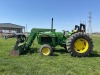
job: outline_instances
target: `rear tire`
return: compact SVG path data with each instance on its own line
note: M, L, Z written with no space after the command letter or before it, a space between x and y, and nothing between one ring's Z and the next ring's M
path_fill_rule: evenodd
M81 32L77 32L79 33L76 33L70 36L68 39L66 45L67 43L67 49L69 53L73 56L82 57L84 57L90 54L93 49L93 43L91 38L85 34Z
M45 44L41 46L40 50L40 54L46 56L50 56L52 53L52 47L50 45L46 44Z

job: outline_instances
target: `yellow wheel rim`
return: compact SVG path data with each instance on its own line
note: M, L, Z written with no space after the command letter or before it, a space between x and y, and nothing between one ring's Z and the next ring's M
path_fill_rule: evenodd
M82 38L78 39L77 39L74 44L74 48L76 52L81 53L83 53L87 51L89 46L88 41Z
M42 50L42 54L45 55L49 55L50 53L50 49L46 47L45 46Z

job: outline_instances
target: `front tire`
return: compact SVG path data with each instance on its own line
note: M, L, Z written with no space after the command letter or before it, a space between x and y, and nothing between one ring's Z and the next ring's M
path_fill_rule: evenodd
M74 56L80 57L84 57L90 54L93 49L93 43L91 38L85 34L81 32L77 32L79 33L76 33L70 36L67 41L67 47L68 53L69 51L71 55Z
M46 44L42 45L42 47L40 49L40 54L46 56L50 56L52 53L52 47L50 45Z

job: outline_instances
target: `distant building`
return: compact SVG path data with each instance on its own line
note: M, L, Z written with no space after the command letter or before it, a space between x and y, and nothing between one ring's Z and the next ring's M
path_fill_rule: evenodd
M21 33L25 32L25 27L23 26L18 25L10 23L0 23L0 33Z

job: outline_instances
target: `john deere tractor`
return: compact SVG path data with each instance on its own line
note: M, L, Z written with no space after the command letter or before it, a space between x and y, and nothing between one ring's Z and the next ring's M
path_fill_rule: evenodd
M60 32L56 32L54 28L53 30L53 18L52 21L51 29L47 29L35 28L32 29L30 35L27 37L26 37L22 35L18 35L17 37L17 41L13 49L10 53L10 55L19 55L30 50L30 47L34 41L34 40L37 36L37 42L41 45L40 50L40 54L46 56L48 56L52 54L53 53L53 49L51 49L59 45L60 46L65 48L72 56L83 57L89 55L93 49L93 44L92 40L85 32L86 29L84 24L80 24L80 26L76 25L75 24L75 29L71 32L66 31Z

